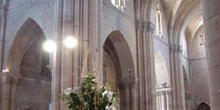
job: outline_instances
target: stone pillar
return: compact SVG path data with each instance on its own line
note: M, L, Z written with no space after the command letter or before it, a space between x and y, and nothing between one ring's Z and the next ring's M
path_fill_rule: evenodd
M21 75L20 74L6 73L0 73L2 74L1 79L1 84L2 88L1 91L2 89L1 93L2 92L1 96L2 94L1 98L1 102L0 104L2 104L1 109L4 110L15 110L15 106L16 94L16 89L18 80Z
M204 30L206 42L206 47L207 61L209 73L209 86L210 100L211 110L219 110L220 108L220 79L219 81L220 75L220 50L219 52L220 44L220 13L220 1L218 0L201 0L202 2L202 10L204 26Z
M0 71L2 71L3 67L3 60L4 52L5 38L6 21L7 17L8 4L9 0L1 0L0 5L1 5L0 8Z
M14 75L11 80L11 88L10 92L11 90L10 99L10 110L15 110L16 104L15 106L16 98L16 93L18 80L21 75L19 73L19 76L16 76Z
M157 91L157 105L156 103L157 107L157 110L161 110L162 106L162 102L161 93L160 91Z
M98 42L98 33L99 35L98 26L99 21L98 13L98 9L99 5L98 4L99 0L90 0L88 1L89 5L89 14L88 18L89 17L88 21L89 25L88 30L89 28L88 32L89 36L88 37L90 50L92 52L89 55L89 72L93 72L98 70L96 65L98 64L98 53L97 55L99 43Z
M124 110L130 110L130 106L131 108L130 104L130 100L131 102L130 97L130 84L128 83L126 84L124 84L125 98L125 103Z
M61 88L61 72L62 52L62 41L58 41L56 44L56 50L53 54L53 60L52 75L52 79L51 98L52 98L51 101L52 110L60 110L61 108L60 98ZM63 0L56 0L56 13L55 22L56 26L55 33L55 39L56 39L62 40L62 31L63 9Z
M171 80L172 94L172 108L169 109L174 110L184 110L186 109L185 104L185 99L184 84L184 80L182 68L182 62L181 58L182 58L181 54L182 50L181 46L177 45L171 45L170 47L170 51L171 67L171 76L172 82Z
M137 30L137 55L138 53L137 65L138 69L137 70L138 76L137 74L138 80L138 85L139 97L141 97L139 100L139 110L156 110L156 98L155 81L154 62L154 55L153 40L155 28L155 25L152 23L151 22L139 21L136 26Z
M147 92L148 100L147 106L147 110L156 110L156 92L155 83L156 85L155 78L155 72L154 55L154 46L153 42L155 29L155 25L151 22L147 22L146 25L146 36L144 36L145 38L145 42L146 46L145 44L146 59L145 64L146 62L145 66L146 70L146 77L145 75L146 80L145 84L148 84L146 88L145 88Z
M138 110L138 99L140 99L136 96L138 96L138 90L137 92L138 85L136 81L135 82L131 87L131 110Z
M2 80L1 78L2 86L2 100L1 105L2 103L2 108L0 109L5 110L10 110L10 85L11 81L12 77L11 79L12 76L8 73L2 73Z
M123 107L120 109L125 110L133 110L131 109L133 104L132 105L133 100L131 100L136 98L131 96L134 96L130 93L134 93L132 92L132 88L135 87L133 85L135 84L136 78L124 78L126 79L121 79L119 83L123 86L124 95L122 96L124 96L122 100L124 100Z
M142 97L143 98L139 98L137 103L139 104L136 106L140 107L137 109L141 110L145 110L145 93L144 86L145 84L143 74L144 74L143 71L144 71L143 62L144 62L142 58L144 57L143 52L143 33L145 32L144 28L145 26L145 22L139 21L138 21L136 25L136 33L137 33L136 37L137 41L136 40L137 47L136 51L137 55L137 73L138 83L137 81L138 89L138 97Z
M170 110L169 103L170 95L169 94L171 90L170 88L159 88L161 89L157 89L157 110Z
M171 106L170 99L170 94L171 90L166 92L166 96L167 108L166 106L167 110L170 110L170 104Z

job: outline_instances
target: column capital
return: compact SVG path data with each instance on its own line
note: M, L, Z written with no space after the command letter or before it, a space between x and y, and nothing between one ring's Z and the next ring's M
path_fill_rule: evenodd
M120 80L117 82L119 85L128 86L133 86L136 82L137 78L133 77L131 78L124 78Z
M144 21L136 21L136 28L141 31L144 31L146 27L146 22Z
M21 76L21 74L15 74L8 72L6 73L1 73L1 77L3 85L4 84L17 84L18 80Z
M137 29L141 31L150 32L153 34L155 33L155 28L156 28L155 24L154 24L151 22L141 21L137 21L136 24Z
M151 32L153 35L155 32L156 25L151 22L147 22L147 31Z
M175 45L170 45L169 47L171 51L182 53L183 49L181 45L177 45L173 44Z
M169 94L171 92L172 88L160 88L155 91L158 93L164 93Z

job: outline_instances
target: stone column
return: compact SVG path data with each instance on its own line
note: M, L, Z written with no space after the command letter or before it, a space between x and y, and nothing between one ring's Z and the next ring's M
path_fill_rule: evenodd
M181 54L182 50L181 46L177 45L171 45L170 47L170 51L171 67L171 76L172 82L171 80L172 94L172 108L170 109L175 110L185 110L186 106L185 108L185 99L184 84L184 80L182 68L182 63L181 56L182 58Z
M10 105L10 85L11 81L12 77L11 79L12 76L8 73L2 73L2 78L1 76L2 80L1 78L2 86L2 97L1 101L2 99L1 105L2 103L2 108L0 109L5 110L11 110L9 109Z
M15 106L16 99L16 95L17 85L18 81L21 76L20 74L18 75L13 75L12 79L11 80L11 87L10 94L11 92L10 97L10 110L15 110L16 104Z
M144 73L143 74L144 69L143 64L143 60L142 58L144 57L143 52L143 33L145 32L144 28L145 26L145 22L139 21L138 21L136 25L136 40L137 38L136 42L137 46L136 45L137 49L136 47L137 52L136 50L137 56L137 73L138 83L137 81L138 89L138 97L142 97L143 98L139 98L137 103L139 104L137 105L139 110L145 110L145 97L144 86L145 84L143 75Z
M145 47L145 51L144 49L146 57L145 63L146 63L144 68L146 68L145 72L146 76L145 75L146 80L145 84L148 84L146 88L145 88L147 92L147 94L146 92L148 99L147 97L148 101L147 106L147 110L156 110L156 91L155 84L156 84L155 80L155 76L154 53L154 46L153 41L154 43L153 39L155 30L155 25L151 22L147 22L146 25L146 31L147 29L146 33L145 40L144 44L146 44Z
M202 2L202 10L204 26L204 30L206 41L206 47L207 61L209 73L209 84L210 100L211 110L219 110L220 108L220 79L219 81L220 75L220 50L219 52L220 44L220 2L219 0L201 0Z
M123 110L133 110L131 109L132 107L132 99L133 99L135 98L131 96L134 96L130 93L134 93L132 91L132 87L135 87L133 85L135 84L136 78L124 78L126 79L121 79L120 82L121 85L123 85L124 95L123 94L124 98L122 100L124 99L124 105L122 109Z
M161 89L157 89L157 110L170 110L169 103L169 98L170 98L169 94L171 90L170 88L159 88Z
M130 95L131 99L131 110L138 110L138 99L140 99L136 96L138 96L138 90L137 92L138 85L136 81L135 82L131 87L131 97Z
M137 74L138 80L138 85L139 97L141 97L139 100L139 105L138 105L140 110L156 110L156 98L155 82L154 62L154 54L153 41L155 26L152 22L138 21L136 26L137 30L137 55L138 53L137 60L137 67L138 67L137 71L138 75Z
M170 104L171 106L170 99L170 94L171 90L170 90L166 92L166 96L167 108L166 106L167 110L170 110Z
M157 107L157 110L161 110L161 92L159 91L157 91L157 105L156 103Z
M2 69L3 65L3 60L4 52L5 38L6 21L7 15L8 5L8 1L10 0L1 0L0 13L0 71L2 71L3 67Z
M61 70L62 54L62 41L58 41L56 44L56 50L53 55L53 60L52 75L52 79L51 98L52 110L60 110L61 108L60 99L61 87ZM62 39L62 28L63 22L62 24L63 16L63 0L56 0L56 11L55 22L56 26L55 31L55 39L63 40Z
M131 102L130 97L130 86L129 88L130 84L128 83L126 84L124 84L125 98L125 104L124 109L126 110L130 110L131 105L130 107L130 100Z

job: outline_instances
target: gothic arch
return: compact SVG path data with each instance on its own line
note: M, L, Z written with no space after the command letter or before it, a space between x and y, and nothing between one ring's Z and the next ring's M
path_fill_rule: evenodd
M130 48L120 31L115 31L111 32L105 41L103 48L111 57L114 62L118 67L116 67L117 69L118 74L119 72L118 78L122 79L132 77L134 77L134 72L135 72L134 68L134 64L133 59Z
M202 102L197 108L196 110L210 110L209 104L208 106L206 103Z
M156 81L156 87L159 88L160 86L161 85L165 83L166 83L166 86L170 86L170 81L169 74L167 68L166 63L161 53L157 53L156 55L155 53L155 67Z
M10 50L8 57L6 68L7 68L13 73L20 73L20 65L23 57L25 53L32 44L36 41L42 37L46 38L45 37L45 36L42 29L41 28L33 19L29 18L28 18L24 24L21 27L17 33L15 37L11 47Z
M108 84L109 83L113 89L113 91L115 91L119 93L120 99L120 109L124 110L125 109L128 107L129 109L131 106L131 101L130 103L131 97L130 99L130 94L128 94L131 90L125 88L129 88L128 86L124 86L128 84L134 83L135 79L134 76L135 78L134 71L135 73L134 67L133 58L129 47L126 41L120 31L114 31L112 32L111 32L105 41L103 48L104 49L103 56L103 74L104 84Z
M46 66L49 64L49 54L45 52L43 52L42 45L43 43L46 39L43 31L39 25L32 19L28 18L24 24L21 27L17 33L14 39L11 47L10 50L7 63L7 67L13 75L18 76L18 80L15 84L15 88L10 88L14 91L12 91L12 94L16 94L15 95L11 100L16 103L12 103L15 105L10 105L10 106L15 108L16 109L28 109L26 108L37 109L46 110L47 107L51 100L51 77L49 73L50 73Z

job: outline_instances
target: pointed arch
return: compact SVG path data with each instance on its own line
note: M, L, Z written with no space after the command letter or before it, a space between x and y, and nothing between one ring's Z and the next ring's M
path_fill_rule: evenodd
M120 31L117 30L110 33L105 41L103 48L104 49L103 56L103 73L104 85L110 85L113 90L114 91L115 91L119 94L120 100L120 109L125 109L131 107L131 106L130 102L125 102L131 100L130 96L131 95L127 93L125 89L126 88L125 85L129 83L134 83L135 75L134 64L132 55L129 47L126 41ZM129 91L131 90L126 90Z
M164 59L161 53L157 53L156 55L155 53L155 67L156 81L156 86L159 87L161 87L159 86L166 83L166 86L170 86L170 81L168 72L166 64Z
M125 39L121 33L121 32L117 30L110 33L105 42L103 48L111 57L113 61L117 66L118 73L120 73L119 76L120 80L122 78L124 78L134 77L134 72L135 72L134 68L134 64L133 59L130 48Z
M37 40L43 37L46 40L45 35L43 31L39 25L31 18L28 18L25 22L21 27L17 33L14 39L9 53L6 67L11 70L10 71L10 72L15 73L20 73L20 65L23 57L25 53L32 44Z
M197 108L196 110L210 110L210 109L209 105L204 102L202 102Z

